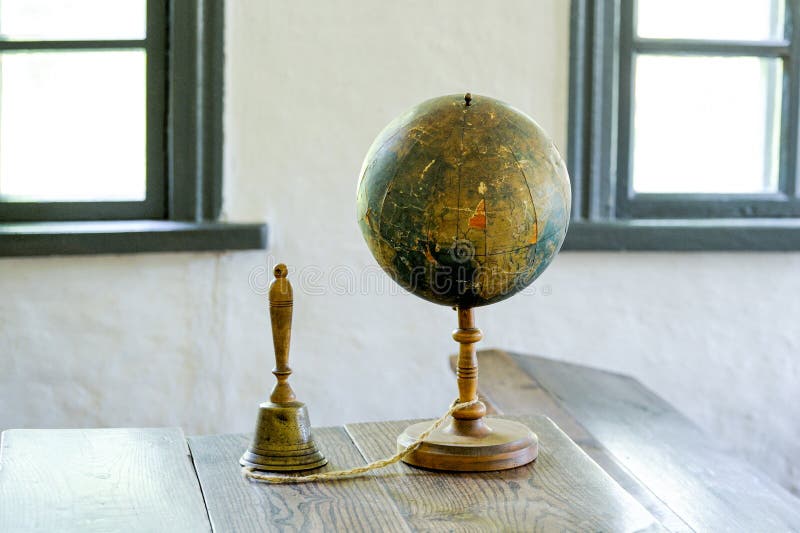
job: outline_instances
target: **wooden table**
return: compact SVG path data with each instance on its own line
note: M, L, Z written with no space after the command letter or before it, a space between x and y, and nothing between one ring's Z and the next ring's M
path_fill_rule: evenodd
M535 357L524 357L497 351L480 351L481 391L492 411L524 422L540 435L540 458L532 465L505 472L477 474L445 474L416 469L399 464L358 479L300 485L263 486L242 479L237 462L249 439L244 434L184 438L180 429L13 430L4 432L0 454L0 531L265 531L269 530L404 531L424 530L609 531L800 531L800 502L749 465L721 452L710 439L656 395L628 377ZM393 453L395 436L410 422L399 421L314 429L317 441L330 461L328 469L355 466Z

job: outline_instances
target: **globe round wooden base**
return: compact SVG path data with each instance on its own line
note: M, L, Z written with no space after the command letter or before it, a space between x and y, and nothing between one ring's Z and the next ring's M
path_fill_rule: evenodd
M503 419L490 418L473 421L481 427L459 427L463 421L454 420L448 425L434 432L411 454L402 460L413 466L437 470L452 471L493 471L510 469L525 465L536 459L538 455L538 437L527 427L519 423ZM429 421L409 426L397 439L398 451L403 451L424 431L430 426ZM483 434L480 436L468 436L463 433Z

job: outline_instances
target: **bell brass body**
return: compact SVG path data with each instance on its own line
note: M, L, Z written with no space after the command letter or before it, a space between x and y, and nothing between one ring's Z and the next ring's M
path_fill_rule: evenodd
M281 404L266 402L260 405L255 432L252 443L240 460L241 465L269 471L288 471L312 469L325 465L327 461L317 448L312 438L307 408L301 401Z

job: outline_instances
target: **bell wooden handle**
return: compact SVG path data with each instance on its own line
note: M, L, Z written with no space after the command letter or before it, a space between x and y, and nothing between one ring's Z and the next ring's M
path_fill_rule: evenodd
M287 278L288 269L285 264L281 263L274 268L275 280L271 283L269 291L269 304L275 359L275 367L272 372L278 380L272 391L270 401L276 404L287 403L295 400L295 395L287 380L292 372L288 364L290 343L293 303L293 293L291 284Z

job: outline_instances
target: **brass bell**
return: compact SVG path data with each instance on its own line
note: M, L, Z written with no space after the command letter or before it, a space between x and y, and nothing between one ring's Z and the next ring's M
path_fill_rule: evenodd
M253 441L239 461L242 466L267 471L296 471L317 468L325 465L327 460L315 445L311 432L311 426L307 409L304 403L297 401L288 379L292 372L288 365L293 301L292 286L286 277L288 271L286 265L278 264L274 270L275 280L271 283L269 293L270 315L276 363L273 373L277 379L269 400L260 405Z

